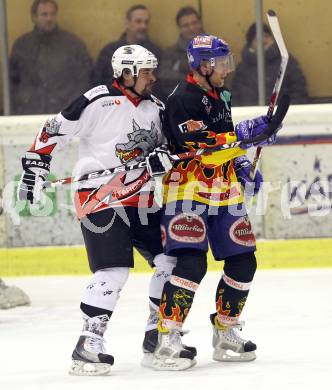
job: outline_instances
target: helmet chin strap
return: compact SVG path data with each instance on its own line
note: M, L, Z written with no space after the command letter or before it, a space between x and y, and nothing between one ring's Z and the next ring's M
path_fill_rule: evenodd
M211 89L214 89L214 87L211 82L210 79L212 76L214 72L214 70L213 68L210 74L206 74L204 75L199 67L197 70L200 75L205 78L206 82L207 82Z
M144 96L142 95L135 89L138 78L136 65L135 67L134 65L133 74L133 78L134 84L131 86L124 86L124 89L129 90L136 95L141 99L148 99L151 97L149 96Z

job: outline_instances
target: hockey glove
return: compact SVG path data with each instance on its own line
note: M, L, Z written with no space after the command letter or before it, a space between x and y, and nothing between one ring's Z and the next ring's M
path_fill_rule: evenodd
M146 157L146 159L147 169L151 177L156 176L163 175L169 171L172 167L172 163L169 157L169 153L165 150L162 148L157 148L151 153Z
M241 184L243 186L244 192L247 196L255 196L259 191L263 183L263 179L262 175L258 169L253 182L250 178L251 163L246 156L241 156L234 159L234 167L238 180Z
M250 140L252 138L256 137L260 135L266 131L268 127L268 120L267 116L261 116L250 120L246 120L239 123L235 126L235 131L238 141ZM277 137L275 133L271 137L266 140L253 144L254 143L239 145L243 149L247 149L254 146L267 146L275 143ZM281 122L277 130L278 132L281 128L282 124Z
M34 152L26 152L26 156L22 158L22 166L24 171L22 174L18 187L18 200L27 200L34 204L40 201L43 185L49 173L50 169L50 162L52 157L48 155L40 155Z

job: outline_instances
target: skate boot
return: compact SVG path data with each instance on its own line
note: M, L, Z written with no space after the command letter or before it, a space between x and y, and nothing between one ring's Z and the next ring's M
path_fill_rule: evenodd
M157 325L159 317L159 311L155 310L151 310L150 315L148 319L148 327L152 327L144 333L145 334L142 347L144 355L141 364L146 367L151 367L153 359L153 354L155 350L158 343L158 332ZM182 344L183 348L190 351L195 356L197 355L197 351L195 347L193 347ZM189 331L180 330L180 335L181 337L185 334L189 333Z
M158 332L158 343L153 354L153 358L150 367L156 370L178 371L188 369L196 364L195 357L196 353L196 349L192 347L194 350L189 350L184 347L181 341L181 335L179 330L172 329L167 332L163 333Z
M95 317L84 319L84 324L83 331L72 354L73 363L68 374L82 376L88 376L109 375L114 361L114 357L105 353L104 343L105 341L103 337L105 331L107 327L108 318L107 314Z
M158 329L152 329L150 330L145 332L145 335L142 346L144 355L141 364L146 367L151 367L153 359L153 354L157 346L158 342ZM194 357L197 355L197 351L195 347L182 344L183 349L190 351ZM180 335L181 337L188 332L186 332L180 331Z
M212 343L214 348L213 359L217 361L234 362L242 362L255 360L256 358L255 350L257 348L255 344L250 341L242 339L237 332L238 329L241 330L244 322L228 326L222 326L217 319L217 314L211 314L210 319L213 326L213 341Z

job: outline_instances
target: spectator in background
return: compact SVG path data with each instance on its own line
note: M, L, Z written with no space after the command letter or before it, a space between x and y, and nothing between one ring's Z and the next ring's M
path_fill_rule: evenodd
M129 8L126 13L126 30L120 37L118 41L115 41L108 44L102 49L98 57L94 71L94 75L93 79L94 85L107 84L112 81L113 71L110 58L111 59L116 49L122 46L133 44L139 44L153 53L159 61L161 56L161 49L152 42L150 40L148 36L149 25L151 16L149 11L145 5L137 4Z
M258 104L257 58L256 24L254 23L249 28L246 34L246 44L242 50L242 61L236 69L232 82L232 106L250 106ZM288 93L293 104L304 104L308 102L308 96L306 79L300 68L296 59L290 55L286 72L281 91L281 94ZM276 80L280 65L280 54L270 29L265 23L263 26L263 40L265 56L265 77L266 99L266 104L268 104Z
M92 61L83 42L71 33L59 28L57 22L58 4L53 0L35 0L31 7L31 15L34 26L33 31L25 34L17 39L14 44L10 59L10 71L12 103L12 114L41 114L58 112L81 93L89 88L92 68Z
M170 94L180 80L184 79L186 74L190 71L188 64L187 53L187 47L189 42L196 36L204 32L200 15L194 8L187 6L189 7L184 7L179 10L176 16L176 23L179 30L179 35L176 44L166 49L163 54L159 76L162 88L166 96Z

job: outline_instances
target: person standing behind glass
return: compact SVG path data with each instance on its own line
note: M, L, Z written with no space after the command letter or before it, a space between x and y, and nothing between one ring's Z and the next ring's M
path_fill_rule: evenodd
M254 23L249 28L246 34L246 43L242 50L242 62L237 66L232 83L232 106L253 106L258 104L257 60L257 49L256 24ZM308 103L308 98L307 83L304 75L296 59L290 55L284 80L280 95L285 94L289 95L293 104L303 104ZM268 104L280 66L280 54L269 27L265 23L263 26L263 41L265 57L265 77L266 99L265 104Z
M20 115L27 114L35 114L54 113L66 106L81 93L89 88L92 68L92 61L83 42L73 34L58 27L57 21L58 5L54 0L35 0L31 7L31 16L35 27L32 31L21 36L15 41L10 58L10 73L12 104L12 113Z
M184 79L186 75L190 70L188 65L187 52L187 48L188 44L194 37L203 33L203 28L200 14L194 8L187 6L189 7L184 7L179 10L176 16L176 23L179 31L179 35L175 45L172 46L165 50L162 59L159 75L162 88L165 96L169 95L178 83L179 81Z

